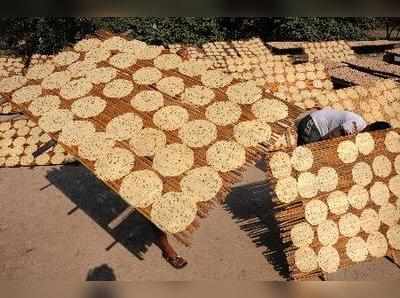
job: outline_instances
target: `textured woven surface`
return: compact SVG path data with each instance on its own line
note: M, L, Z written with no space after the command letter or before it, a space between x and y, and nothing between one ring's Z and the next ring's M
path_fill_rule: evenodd
M107 105L101 114L87 120L93 124L98 132L104 132L111 119L125 113L132 112L139 116L142 120L144 128L156 128L152 118L154 112L141 112L134 109L129 102L138 93L145 90L155 90L163 93L165 106L176 105L186 110L189 116L189 120L200 119L205 119L205 112L207 107L199 107L184 103L178 96L172 97L164 93L159 84L143 85L138 85L132 81L132 74L141 69L154 66L153 60L137 60L136 64L117 71L117 75L112 81L123 80L129 82L132 87L121 97L114 99L107 98L103 93L105 83L96 84L86 95L100 97L106 99ZM198 217L203 217L216 201L223 199L229 191L232 184L237 181L246 166L252 164L275 143L280 142L282 136L286 134L287 128L293 126L293 121L302 110L289 105L287 118L269 124L272 130L271 138L268 143L242 149L245 153L245 163L227 172L218 172L223 181L223 185L216 197L211 201L197 203L198 216L184 231L174 234L183 242L188 243L190 234L198 225ZM174 76L182 80L185 88L201 84L199 77L188 77L179 73L176 68L168 71L161 70L162 77L157 80L170 76ZM183 176L167 177L159 175L163 183L163 193L180 192L180 181ZM206 155L208 147L190 150L194 153L194 164L192 168L202 167L207 165ZM66 150L76 156L86 167L95 172L95 162L81 157L79 146L67 146L63 144ZM147 169L152 170L153 157L141 157L135 156L135 163L133 171ZM222 127L218 126L218 140L228 140L233 141L233 125ZM251 105L240 105L241 115L239 121L243 121L255 119L251 111ZM227 101L226 91L229 86L212 89L215 94L215 101ZM177 131L165 131L168 144L181 143ZM122 140L115 143L115 148L123 148L135 154L129 144L129 140ZM109 186L119 193L122 179L111 181L103 181ZM19 106L35 121L39 121L39 117L34 117L29 110L29 101ZM69 110L74 100L62 100L59 108ZM106 58L98 59L96 67L110 67ZM138 210L151 220L151 207ZM44 90L43 95L60 95L60 90ZM101 39L107 40L113 36L104 32L99 35ZM86 53L80 53L79 61L85 60ZM58 132L50 133L53 139L58 139ZM57 66L56 71L63 71L67 66ZM39 81L29 81L28 85L41 83ZM118 54L119 50L111 50L113 55ZM10 94L2 94L11 99ZM169 52L163 49L163 55ZM120 92L125 90L116 89Z
M332 78L332 79L337 81L340 82L363 86L370 86L375 84L377 80L382 80L382 78L363 72L351 68L346 66L329 70L329 74Z
M362 135L340 138L309 145L305 147L312 156L312 163L301 171L294 169L287 171L285 177L275 178L277 172L268 167L267 176L275 192L274 198L276 215L292 278L297 279L306 279L324 272L332 272L359 262L391 254L400 249L398 245L400 234L398 230L400 217L399 208L400 198L400 186L398 166L400 151L400 140L399 129L374 132L369 135ZM356 159L344 164L337 149L345 142L354 144L357 151ZM293 179L296 184L289 203L282 202L283 192L279 190L279 180ZM288 150L278 153L293 156L294 151ZM325 175L328 167L335 175ZM306 187L300 179L307 175ZM382 157L387 161L388 165L382 165ZM370 149L365 151L368 142ZM269 155L273 160L274 152ZM309 249L309 254L303 254ZM298 235L300 230L302 237Z

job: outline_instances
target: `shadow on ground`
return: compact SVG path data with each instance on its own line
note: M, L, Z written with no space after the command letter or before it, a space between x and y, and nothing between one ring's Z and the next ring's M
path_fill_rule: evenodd
M284 252L284 248L280 238L280 234L278 226L272 211L273 205L271 190L266 181L235 187L227 198L224 207L227 211L231 213L233 218L243 231L245 231L255 244L259 247L265 247L264 255L268 262L272 264L282 277L289 279L289 267Z
M121 224L116 229L112 230L108 228L108 224L129 206L123 200L99 180L89 171L84 167L80 165L76 166L64 166L52 169L48 172L46 176L50 183L63 192L77 207L67 213L72 214L79 209L83 211L112 236L115 241L105 249L108 250L118 243L122 245L139 259L143 261L143 256L147 251L149 246L153 244L154 238L154 232L152 226L143 216L136 212L132 214Z

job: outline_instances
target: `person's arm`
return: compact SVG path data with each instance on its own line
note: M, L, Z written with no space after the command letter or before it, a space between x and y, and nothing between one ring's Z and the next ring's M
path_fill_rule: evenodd
M344 135L344 131L342 127L340 127L342 126L338 127L331 131L326 135L321 139L324 140L325 140L333 138L339 137Z
M353 134L357 132L357 127L355 122L349 122L351 123L346 123L336 128L323 137L322 139L327 139L339 137L344 136L348 136Z

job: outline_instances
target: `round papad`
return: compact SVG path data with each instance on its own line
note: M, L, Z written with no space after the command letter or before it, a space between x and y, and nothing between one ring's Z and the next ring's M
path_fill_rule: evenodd
M382 181L377 181L371 186L370 191L370 197L373 202L377 205L382 206L388 203L389 202L390 194L389 190L385 183L381 182Z
M311 248L307 246L297 249L294 256L295 262L296 267L302 272L307 272L305 273L311 272L317 269L318 267L318 260L317 256L312 248Z
M363 209L367 204L369 199L369 195L368 191L362 186L360 185L353 185L349 191L348 194L347 198L351 206L356 209Z
M96 63L89 61L78 61L68 66L67 69L70 73L73 78L78 78L86 76L86 74L87 72L96 68Z
M309 172L304 172L299 175L297 181L297 190L301 197L306 198L311 198L316 196L318 192L318 183L315 175Z
M325 246L327 247L321 247L321 248L318 253L318 264L319 266L322 270L323 271L327 273L332 273L337 271L340 265L340 257L338 252L334 247L330 246Z
M331 193L330 193L327 198L327 202L330 212L336 215L341 215L347 212L347 211L349 207L349 203L347 197L347 196L344 192L340 191L335 191Z
M297 186L297 182L295 178L291 177L285 177L287 178L282 178L278 180L276 185L275 188L275 192L279 201L280 201L287 204L292 202L297 199L298 193Z
M312 200L305 204L305 219L312 225L318 225L327 219L328 213L328 209L327 205L323 202L319 200Z
M143 67L135 72L132 76L133 80L138 84L144 85L148 85L157 83L162 77L162 74L157 68L153 67Z
M130 81L123 79L116 79L106 84L103 90L103 94L107 97L112 98L123 98L127 96L133 91L134 87L131 81Z
M216 126L212 122L205 120L194 120L188 122L184 124L182 128L179 130L178 135L182 142L188 146L194 148L200 148L206 146L210 144L216 140L218 131Z
M100 48L96 48L92 49L85 54L85 61L87 61L91 63L99 63L107 60L111 55L111 51L102 47L98 47Z
M46 63L42 64L38 64L33 66L29 68L25 75L27 79L32 80L40 80L45 78L54 72L55 68L55 66L53 64L49 63Z
M366 242L369 253L371 256L379 258L385 256L387 252L388 248L388 244L386 239L384 235L379 232L375 232L373 233L368 235L367 241Z
M141 117L134 113L126 113L112 119L106 126L106 133L109 138L120 141L129 139L134 136L142 129L143 125L143 121Z
M339 238L339 231L336 223L332 220L325 220L318 225L317 230L318 239L320 243L324 246L327 246L336 244Z
M133 107L139 111L146 112L156 111L164 105L164 96L158 91L148 90L144 90L146 91L142 91L135 95L135 96L131 101L131 103L132 107Z
M286 118L288 115L288 109L287 105L280 101L275 99L261 99L252 105L252 112L258 119L272 123Z
M48 112L53 111L58 109L61 103L60 97L52 95L48 95L48 96L39 97L34 100L29 106L28 108L31 113L35 116L40 116Z
M355 139L355 143L358 149L361 154L366 155L370 154L375 148L375 142L371 134L367 133L360 133L359 135L358 133Z
M88 39L84 39L80 40L77 44L74 45L74 50L78 51L79 52L86 52L91 50L91 49L99 47L102 43L99 39L95 38L90 38Z
M357 160L358 154L358 150L357 146L351 141L347 140L342 142L338 145L337 151L339 159L344 163L352 163Z
M267 122L256 120L252 120L250 121L244 121L239 123L235 125L233 130L236 141L246 147L255 146L262 143L266 143L271 139L272 130L270 126Z
M390 152L395 153L399 153L400 151L400 136L397 132L393 131L389 131L386 135L385 139L385 143L386 149Z
M201 80L204 85L211 88L221 88L226 86L232 82L233 78L231 75L225 73L220 70L208 70L201 75Z
M361 229L367 233L371 233L376 232L379 230L381 223L378 213L374 210L370 208L366 208L368 209L363 210L360 216L360 223Z
M111 181L116 180L122 178L130 173L134 166L135 158L133 154L129 151L125 149L119 148L114 148L103 154L100 158L96 160L94 167L95 171L95 175L101 179L107 181Z
M43 153L45 154L42 154L35 158L35 163L38 165L48 165L50 161L50 157L47 153Z
M80 58L80 54L72 51L65 51L56 55L51 61L60 66L66 66L71 64L78 60Z
M354 183L355 183L362 186L366 186L371 183L371 182L373 178L373 174L370 165L365 162L358 162L358 163L354 165L352 171L352 175Z
M245 164L246 160L246 152L243 146L235 142L231 141L218 141L211 146L207 151L206 155L207 163L211 166L217 171L226 172L231 171L237 169L241 167Z
M388 157L387 157L383 155L379 155L374 158L372 165L373 170L376 176L384 178L389 176L390 175L392 170L392 166L391 162Z
M227 101L220 101L214 103L207 107L206 112L206 118L212 122L220 126L224 126L228 125L233 124L239 121L242 111L239 105L235 103Z
M85 159L89 160L94 161L98 159L106 152L113 148L115 141L107 137L106 133L102 132L98 132L91 134L84 138L85 139L80 140L78 149L79 151L79 156Z
M17 90L13 93L12 97L12 101L17 104L21 104L29 102L34 100L42 94L42 87L39 85L30 85Z
M62 130L59 136L59 141L69 146L75 146L79 145L81 141L82 141L86 138L95 133L95 128L93 124L93 123L86 121L74 121L72 122L67 124Z
M319 187L319 190L323 192L330 192L336 189L336 188L338 184L338 177L337 173L335 169L330 167L321 167L318 171L317 179Z
M219 192L223 185L222 179L219 175L213 168L209 167L200 167L186 172L180 183L181 189L184 192L190 193L194 193L197 198L201 201L208 201L214 198Z
M23 76L21 75L17 75L15 76L4 78L1 80L0 81L0 92L9 93L21 87L25 84L27 83L27 79Z
M291 175L292 169L290 156L285 152L278 152L274 153L269 161L269 167L273 176L274 177L278 179L288 177Z
M144 208L148 207L155 202L160 200L162 195L163 185L162 181L156 173L150 170L143 170L139 171L135 171L123 178L119 191L119 194L131 205L136 208Z
M167 145L156 153L153 160L153 168L163 176L166 177L172 177L181 175L192 167L194 163L194 154L192 150L185 145L176 143Z
M293 245L300 248L300 247L304 247L312 244L312 243L314 239L314 232L312 228L308 223L303 222L298 224L297 224L291 229L290 234Z
M394 161L394 167L397 174L400 174L400 155L397 155Z
M183 79L178 77L170 76L171 77L167 77L163 78L156 83L156 88L160 91L170 96L174 97L180 94L184 91L185 87L185 85Z
M139 156L152 156L161 149L165 147L166 143L166 136L163 131L157 129L151 128L144 128L132 137L129 144L135 153Z
M83 79L79 79L71 81L65 84L60 90L60 95L65 99L69 100L79 98L84 96L88 94L93 88L93 86L91 82L86 79L82 78Z
M90 69L92 70L87 70L85 73L86 79L92 83L92 84L96 84L107 83L114 79L117 75L117 70L111 67L99 67L101 68Z
M213 90L207 87L203 86L193 86L185 89L184 93L181 96L182 100L187 103L194 104L192 105L204 106L208 104L214 100L215 98L215 94Z
M87 97L81 98L73 102L71 106L71 111L77 116L84 119L88 118L95 117L102 113L106 107L107 104L105 100L104 100L99 97L94 96L91 96Z
M164 130L168 131L172 131L181 128L189 119L189 114L185 108L175 105L170 106L166 106L157 111L153 116L153 121L156 126Z
M159 46L146 46L148 45L141 47L137 47L135 51L135 55L138 59L143 60L150 60L155 58L161 54L162 53L163 47Z
M178 71L183 74L191 77L198 76L202 74L208 70L209 66L209 64L203 61L199 60L198 61L192 60L188 60L190 61L185 61L179 65Z
M135 64L137 60L135 56L130 53L120 53L113 56L109 59L109 63L113 66L120 69L126 69L130 67Z
M58 109L57 110L53 110L44 114L43 115L39 120L38 123L40 128L44 130L46 132L52 132L54 133L61 130L69 123L73 121L73 116L72 112L68 110Z
M162 230L173 234L184 231L194 220L196 216L197 212L197 207L191 193L177 192L170 192L163 195L161 199L157 201L152 205L151 214L151 218L154 223Z
M300 147L296 147L293 151L291 160L293 168L294 168L298 171L306 171L310 169L312 167L313 163L313 155L312 151L308 148L303 146L298 146Z
M400 225L398 224L390 227L389 228L386 234L389 244L391 247L397 250L400 250Z
M342 215L339 220L339 229L340 233L346 237L352 237L358 234L360 231L361 226L359 217L351 213L347 213L343 215Z
M156 67L162 70L171 70L179 67L182 62L182 58L178 55L174 54L163 54L155 58L153 62Z
M53 73L42 81L41 86L42 88L51 90L56 89L60 89L70 81L72 77L71 73L67 70L59 72L57 72Z
M381 206L378 213L380 221L388 226L392 226L398 224L400 217L400 212L395 205L391 204L392 203L388 203L382 206Z
M262 95L262 89L257 86L255 81L246 81L248 82L239 83L229 86L226 92L228 99L236 103L241 104L251 104L255 102L260 99L261 99Z
M346 254L352 262L361 262L366 260L368 255L368 247L366 243L362 238L357 236L349 239L346 244Z

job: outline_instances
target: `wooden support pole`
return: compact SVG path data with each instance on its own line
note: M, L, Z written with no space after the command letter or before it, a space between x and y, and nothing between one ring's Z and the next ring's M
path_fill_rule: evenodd
M117 227L132 214L135 210L135 208L130 206L131 207L128 207L120 214L113 220L108 224L108 228L112 230L113 230Z

